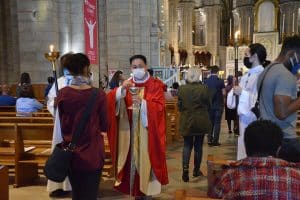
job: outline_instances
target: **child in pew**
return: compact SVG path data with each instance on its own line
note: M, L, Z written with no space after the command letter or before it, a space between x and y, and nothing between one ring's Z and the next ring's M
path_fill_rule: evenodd
M23 84L21 87L20 95L20 99L19 97L16 102L16 106L17 116L32 116L33 111L34 112L36 112L41 109L42 109L43 105L35 99L33 93L33 89L31 85L29 84Z
M244 140L246 151L248 157L232 163L223 171L222 175L218 178L213 186L208 193L210 197L226 199L278 199L282 200L287 199L300 199L300 163L290 163L277 157L283 138L283 134L281 129L277 125L270 121L264 120L259 120L252 123L246 128Z

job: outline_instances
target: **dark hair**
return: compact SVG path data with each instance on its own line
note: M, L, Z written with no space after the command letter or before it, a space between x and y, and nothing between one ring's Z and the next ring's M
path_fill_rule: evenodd
M250 50L250 54L253 55L256 53L259 61L261 65L262 64L263 65L266 59L267 55L266 49L265 48L262 44L258 43L253 43L255 44L250 44L249 46Z
M173 90L174 89L178 89L179 87L179 83L178 82L174 82L172 85Z
M25 72L23 73L22 73L20 78L20 82L21 86L23 84L31 84L31 79L29 73Z
M53 82L55 81L54 77L48 77L47 80L49 84L55 83Z
M33 89L31 84L25 84L27 83L23 84L22 83L20 92L19 97L30 98L34 98Z
M133 60L138 59L144 60L142 61L146 64L147 64L147 60L145 56L143 55L135 55L131 57L130 58L129 62L130 60L130 64L132 64Z
M264 60L266 61L262 64L264 68L268 66L270 63L271 65L271 61L267 60Z
M122 73L123 75L123 72L119 70L115 72L109 83L110 89L114 89L114 88L119 86L119 78Z
M152 76L154 75L154 70L151 68L149 68L148 71L151 77Z
M284 57L289 52L287 51L293 50L297 52L300 52L300 36L298 35L293 35L295 36L286 37L284 41L283 42L280 54L279 53L279 57Z
M60 59L60 64L61 68L65 68L68 64L69 58L68 60L69 56L73 55L73 53L69 52L71 53L67 53L63 55L62 56Z
M244 139L247 156L257 156L261 157L268 156L276 156L277 151L281 144L282 143L283 135L282 131L280 127L274 123L268 120L259 120L253 122L246 128L245 133Z
M230 74L227 78L227 85L229 85L233 84L233 76L231 75Z
M85 54L79 53L75 54L72 54L67 57L65 61L66 66L65 67L71 74L75 76L83 74L84 70L85 67L89 66L90 62L88 58Z
M217 74L219 71L219 67L215 65L211 67L211 73L213 74Z

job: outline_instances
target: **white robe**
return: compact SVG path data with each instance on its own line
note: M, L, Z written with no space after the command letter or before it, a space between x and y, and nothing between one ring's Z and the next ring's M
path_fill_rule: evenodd
M55 113L55 118L53 135L52 142L52 150L54 149L55 145L63 141L61 131L59 115L59 112L55 112L54 109L54 98L56 97L56 93L55 84L53 84L48 94L47 108L52 115L54 116ZM67 177L64 182L60 183L54 182L50 180L48 180L47 185L47 191L50 192L54 191L58 189L62 189L65 191L70 191L72 190L68 177ZM59 78L58 79L58 88L61 89L65 87L66 85L66 80L64 76Z
M244 141L244 134L245 130L250 123L256 120L256 116L254 114L251 110L254 106L256 102L258 93L257 90L257 81L259 76L262 72L265 69L260 65L257 66L252 68L248 70L248 72L242 76L240 83L240 87L242 88L242 92L239 98L238 110L237 110L239 117L239 132L240 134L238 138L237 155L237 160L239 160L247 157Z

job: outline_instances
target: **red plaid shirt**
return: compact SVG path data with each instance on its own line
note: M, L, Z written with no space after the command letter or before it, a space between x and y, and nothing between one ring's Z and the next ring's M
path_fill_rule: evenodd
M211 197L227 199L243 199L248 200L256 199L285 200L285 199L292 200L300 199L300 164L290 163L283 160L270 157L249 157L242 160L232 163L222 174L219 179L217 179L211 192L209 192Z

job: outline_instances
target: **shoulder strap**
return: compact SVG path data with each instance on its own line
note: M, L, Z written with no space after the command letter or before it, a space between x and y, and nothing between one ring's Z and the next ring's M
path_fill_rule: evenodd
M78 140L80 136L84 130L84 129L89 118L93 107L94 107L95 101L98 93L98 89L94 88L88 102L86 107L83 113L83 115L76 127L75 132L73 135L71 143L69 144L69 148L70 150L74 150L76 146Z
M262 88L264 80L269 70L276 64L277 64L279 63L275 63L271 64L269 68L268 68L263 76L260 86L258 92L257 100L256 103L259 103L261 91L262 91Z

